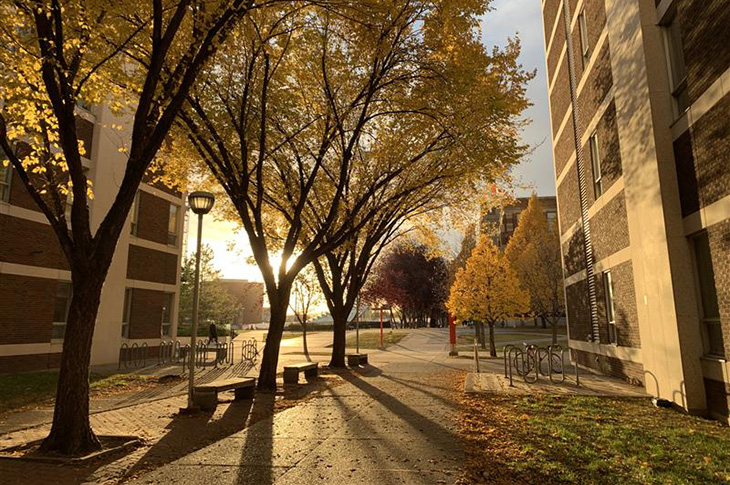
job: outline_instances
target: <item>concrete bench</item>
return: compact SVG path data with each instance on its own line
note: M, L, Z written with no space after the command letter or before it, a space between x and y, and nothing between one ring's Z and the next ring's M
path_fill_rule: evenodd
M247 377L245 378L235 378L220 380L204 384L196 385L193 390L193 404L204 410L214 410L218 402L218 393L230 390L234 390L235 396L235 400L244 399L253 399L255 390L255 378Z
M368 365L368 358L367 354L347 354L347 360L348 366L353 367L361 365Z
M299 373L303 371L306 378L315 377L318 375L318 362L309 362L305 363L301 363L284 366L284 383L289 384L294 384L298 383L299 377Z

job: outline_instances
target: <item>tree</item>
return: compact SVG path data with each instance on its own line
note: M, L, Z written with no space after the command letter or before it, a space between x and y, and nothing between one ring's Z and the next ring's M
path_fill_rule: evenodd
M506 248L505 252L519 278L521 286L530 294L530 308L535 315L541 317L551 325L553 344L557 343L557 326L559 319L565 313L563 286L563 275L560 251L560 243L557 224L549 227L541 205L537 196L533 194L526 209L520 216L518 225Z
M211 264L214 257L213 249L207 245L203 245L201 249L200 286L199 318L200 322L212 322L218 324L232 321L236 312L235 301L228 291L220 283L220 272ZM179 312L183 321L189 324L192 318L193 294L195 267L195 256L191 255L185 258L181 273Z
M394 246L377 265L367 287L366 296L367 301L383 302L398 308L404 325L413 326L440 319L443 315L448 294L448 266L444 258L430 255L428 248L424 245L405 242Z
M61 362L52 428L42 445L42 449L73 455L101 447L88 422L88 371L92 339L102 288L119 238L139 184L164 141L173 122L200 69L212 55L233 24L254 6L251 0L178 1L16 0L0 1L0 95L0 146L26 189L53 228L71 270L72 294ZM93 195L81 157L89 147L83 147L78 135L76 104L105 104L117 115L129 138L128 159L115 200L96 228L90 222L88 201ZM67 201L71 201L70 221L65 217Z
M490 355L496 357L496 348L494 340L494 324L500 320L526 311L529 303L528 294L520 287L518 278L505 255L499 251L488 236L482 235L477 246L473 251L464 268L458 270L447 303L447 307L457 320L474 320L487 323L489 327Z
M311 308L319 303L321 299L321 292L317 285L317 277L313 270L307 268L298 274L294 281L292 291L294 299L294 304L290 306L302 328L303 336L303 353L309 358L307 342L307 328L308 318Z
M519 114L525 106L524 83L531 77L516 63L520 44L512 42L506 50L487 55L473 29L485 6L482 2L384 2L366 1L340 15L314 5L287 6L253 13L220 52L197 89L191 92L182 115L183 133L194 157L202 159L231 202L231 213L246 230L255 260L261 270L271 307L271 320L258 383L260 390L274 389L279 348L293 281L304 267L345 243L378 214L369 202L376 201L384 207L425 187L458 178L467 184L503 172L525 152L518 140ZM271 266L272 252L281 254L278 269Z

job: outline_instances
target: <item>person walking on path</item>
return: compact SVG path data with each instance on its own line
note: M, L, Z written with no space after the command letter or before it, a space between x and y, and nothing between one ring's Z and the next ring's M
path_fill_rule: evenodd
M209 325L209 344L215 341L217 345L218 342L217 329L217 328L214 322Z

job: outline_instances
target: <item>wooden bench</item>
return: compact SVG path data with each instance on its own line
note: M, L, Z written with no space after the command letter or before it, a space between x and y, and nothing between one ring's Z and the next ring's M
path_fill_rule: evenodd
M204 410L214 410L218 402L218 393L230 390L234 390L235 396L235 400L244 399L251 399L254 397L255 385L255 378L248 377L244 378L235 378L220 380L204 384L196 385L193 390L193 404Z
M348 354L347 357L348 366L353 367L361 365L368 365L368 358L367 354Z
M303 371L306 378L315 377L318 375L318 362L304 362L306 363L301 363L284 366L284 383L289 384L294 384L298 383L299 377L299 373Z

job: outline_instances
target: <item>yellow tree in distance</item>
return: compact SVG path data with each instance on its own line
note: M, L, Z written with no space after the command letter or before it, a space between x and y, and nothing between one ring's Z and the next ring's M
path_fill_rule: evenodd
M494 344L494 323L525 312L529 309L529 298L527 292L521 288L519 280L507 257L500 252L488 236L482 235L467 261L465 267L458 270L446 306L458 321L475 320L489 325L489 354L493 357L497 357L497 350Z
M521 285L530 295L530 310L537 316L544 318L552 326L552 342L557 344L557 322L564 313L563 275L560 257L560 243L556 225L549 227L538 197L534 194L530 200L527 209L521 214L519 223L505 250L506 255L517 274Z
M478 244L472 252L464 268L459 269L451 289L447 307L458 321L473 320L489 324L490 356L497 357L494 337L494 323L527 311L529 307L529 298L527 292L520 287L519 280L507 257L499 251L488 236L482 234Z

